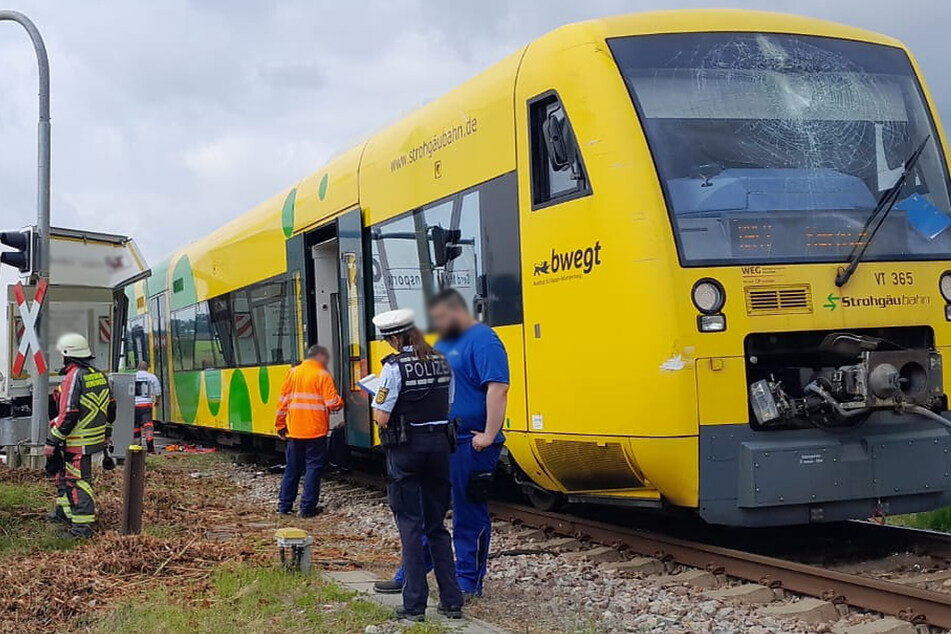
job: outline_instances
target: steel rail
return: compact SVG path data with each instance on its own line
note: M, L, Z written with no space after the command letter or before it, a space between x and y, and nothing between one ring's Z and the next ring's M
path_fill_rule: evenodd
M951 595L868 577L850 574L779 558L717 546L563 514L540 511L533 508L505 502L492 501L489 508L495 517L561 535L575 537L610 546L623 548L636 553L760 584L859 608L900 617L915 624L927 624L951 629ZM912 544L925 545L930 555L951 557L951 535L925 530L894 526L882 526L866 522L850 523L855 530L877 538L910 539ZM384 482L380 476L351 471L343 478L360 485L380 488Z
M860 608L897 616L917 624L923 623L951 629L951 595L881 580L854 575L782 559L720 547L560 514L544 512L522 506L504 503L491 503L491 510L497 517L567 536L581 537L597 543L624 548L639 554L677 562L687 566L708 570L720 574Z
M881 525L866 521L854 521L849 523L850 527L858 533L863 533L859 537L874 539L881 543L898 544L903 543L920 548L928 555L933 557L951 560L951 534L934 530L892 525Z

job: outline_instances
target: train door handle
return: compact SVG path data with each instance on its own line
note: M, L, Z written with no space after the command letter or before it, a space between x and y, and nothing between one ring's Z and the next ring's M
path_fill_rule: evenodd
M484 322L488 311L488 298L476 296L473 301L473 312L476 318L480 322Z

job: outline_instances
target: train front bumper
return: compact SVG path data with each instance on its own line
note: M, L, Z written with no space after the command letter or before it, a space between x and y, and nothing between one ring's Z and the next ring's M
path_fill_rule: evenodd
M865 423L853 428L828 431L822 429L755 431L747 424L700 426L700 514L708 522L717 524L763 526L825 522L871 517L878 512L890 515L928 510L951 504L951 433L940 424L915 415L884 411L874 413Z

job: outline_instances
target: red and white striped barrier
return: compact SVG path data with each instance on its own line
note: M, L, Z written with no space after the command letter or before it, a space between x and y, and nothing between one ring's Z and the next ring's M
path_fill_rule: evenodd
M32 348L36 371L41 374L47 373L48 367L43 352L40 348L36 331L36 325L44 301L48 283L42 279L37 286L33 302L26 302L23 286L18 282L14 288L14 292L24 329L12 370L14 375L18 375L22 373L28 351Z
M107 316L99 316L98 321L99 341L107 344L111 342L112 333L111 318Z

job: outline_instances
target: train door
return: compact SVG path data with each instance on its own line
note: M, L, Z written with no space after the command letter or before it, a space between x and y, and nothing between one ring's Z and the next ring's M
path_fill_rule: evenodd
M156 420L163 421L170 421L169 396L169 385L167 369L167 326L165 318L166 299L164 295L158 295L151 299L150 307L153 353L153 370L162 387L162 394L156 403L155 416Z
M329 370L345 403L344 411L332 415L331 426L345 421L348 445L369 448L372 444L371 422L368 399L356 382L367 373L367 342L365 304L363 224L360 210L356 209L342 215L332 225L319 228L309 235L309 291L307 295L310 305L305 312L309 315L308 340L312 344L317 343L329 349L332 357Z
M613 420L611 398L580 398L578 394L597 393L603 386L598 377L624 376L626 360L613 353L614 337L608 315L618 314L617 305L624 302L624 293L604 274L602 262L631 256L610 252L613 227L606 227L594 211L586 168L572 126L571 114L556 92L548 91L524 101L528 116L519 138L529 166L520 172L522 257L533 265L524 283L526 360L530 431L549 433L600 433ZM564 368L566 350L570 350L569 368Z
M313 265L314 292L312 296L314 303L313 311L316 321L316 342L331 351L331 360L328 369L341 395L345 387L344 355L341 340L339 299L338 240L334 238L311 246L311 257ZM344 421L344 411L331 413L331 429Z

